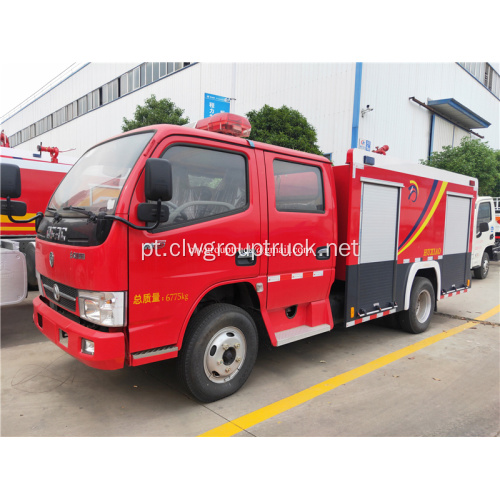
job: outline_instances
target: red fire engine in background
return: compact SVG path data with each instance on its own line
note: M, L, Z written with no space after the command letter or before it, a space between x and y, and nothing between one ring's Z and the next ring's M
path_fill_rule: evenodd
M214 401L236 392L248 379L256 358L260 333L279 346L331 330L342 323L347 327L392 314L406 332L419 333L427 329L437 302L470 289L472 226L478 186L476 179L359 150L348 150L345 165L334 166L323 157L248 140L250 125L245 118L223 113L197 123L194 128L164 125L146 127L103 141L83 155L57 188L37 229L36 263L41 295L34 300L34 321L39 330L63 350L91 367L109 370L177 357L177 372L185 389L201 401Z
M10 148L8 139L2 131L2 136L0 152L0 163L13 164L19 166L23 190L23 199L26 204L26 214L22 217L16 217L16 223L9 219L7 215L1 215L1 232L0 249L2 260L0 272L1 284L1 305L8 305L18 303L26 297L27 288L36 288L37 284L35 272L35 242L36 230L34 217L38 212L43 213L54 190L77 159L63 153L59 159L59 150L55 148L48 148L38 145L38 153L33 153L15 148ZM33 218L31 222L21 222Z

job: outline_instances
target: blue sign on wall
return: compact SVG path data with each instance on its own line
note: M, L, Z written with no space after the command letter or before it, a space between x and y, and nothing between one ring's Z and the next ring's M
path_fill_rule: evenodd
M206 93L205 94L204 118L210 117L217 113L224 112L230 112L230 98Z
M359 139L359 149L370 151L371 149L371 141L363 139Z

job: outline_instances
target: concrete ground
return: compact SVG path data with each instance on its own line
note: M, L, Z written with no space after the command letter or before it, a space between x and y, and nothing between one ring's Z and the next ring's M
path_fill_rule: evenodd
M295 394L421 341L465 324L500 304L499 289L500 263L492 263L487 280L474 280L469 293L440 301L428 331L419 335L413 335L373 322L346 329L337 330L278 348L261 347L255 367L246 385L234 396L209 404L202 404L181 393L174 376L174 360L109 372L95 370L80 363L51 343L36 329L31 320L31 301L36 294L32 292L22 304L1 309L1 436L197 436L251 414L236 436L498 436L500 431L499 414L499 336L500 314L495 314L448 337L389 362L298 405L288 403ZM278 413L266 414L266 407L278 402L283 405Z

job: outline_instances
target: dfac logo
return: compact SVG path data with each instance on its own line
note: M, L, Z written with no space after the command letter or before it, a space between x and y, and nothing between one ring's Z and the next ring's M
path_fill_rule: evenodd
M413 202L417 202L418 194L419 191L418 184L413 180L410 181L410 185L408 188L409 192L408 199Z

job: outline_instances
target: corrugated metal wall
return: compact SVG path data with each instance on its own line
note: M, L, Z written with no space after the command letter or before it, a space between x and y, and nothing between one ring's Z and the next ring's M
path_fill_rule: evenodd
M159 98L167 97L184 110L191 122L203 118L205 92L234 98L232 111L238 114L244 114L253 109L259 109L266 104L277 108L285 104L300 111L317 130L319 147L326 153L333 153L336 164L344 162L346 152L350 145L354 81L354 64L308 64L198 63L77 118L22 144L22 149L35 149L40 142L63 149L76 148L75 154L80 154L97 142L120 133L124 117L131 119L137 106L153 93ZM138 64L90 64L3 124L9 135L44 117L133 68Z
M444 146L453 146L451 147L459 146L462 138L465 137L471 138L471 133L436 115L434 119L434 127L432 133L432 152L440 152Z
M438 116L436 116L434 120L434 127L432 141L432 152L440 152L444 146L453 145L454 132L455 126L451 123L443 119Z
M38 143L63 149L76 148L75 155L79 155L97 142L120 133L124 117L132 118L136 107L153 93L159 98L168 97L184 110L192 122L203 117L205 92L234 98L232 111L241 115L267 104L276 107L285 104L300 111L317 130L319 146L324 153L333 153L334 164L344 163L346 151L351 147L356 63L280 63L276 64L240 63L197 63L77 118L24 143L19 147L35 150ZM363 63L360 108L365 108L368 103L373 110L359 119L359 138L370 140L372 148L386 144L390 146L389 155L415 161L426 158L429 151L431 136L431 113L408 99L413 96L422 101L452 97L493 124L489 129L480 131L492 147L500 148L499 117L499 101L457 64L387 64ZM137 62L116 64L91 63L1 125L10 136L137 66Z
M427 158L431 139L431 112L408 99L413 97L426 104L428 100L453 98L491 123L490 128L476 130L488 140L491 147L500 148L499 116L500 102L460 67L455 63L387 64L364 63L361 99L361 109L365 108L368 103L373 110L360 119L359 137L371 141L372 146L390 145L390 156L416 161ZM434 137L434 151L446 144L453 145L453 133L448 133L449 126L439 123L437 133Z

